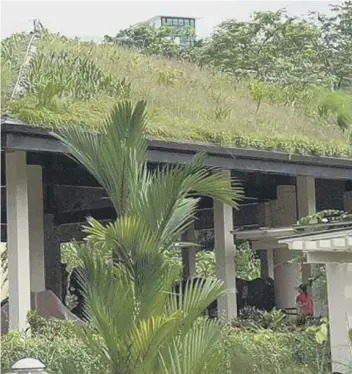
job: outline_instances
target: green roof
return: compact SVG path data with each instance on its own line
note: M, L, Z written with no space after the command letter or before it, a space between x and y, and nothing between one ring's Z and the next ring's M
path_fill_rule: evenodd
M286 151L293 153L352 157L352 150L348 138L339 127L330 121L321 121L305 111L263 100L257 112L257 101L252 99L248 86L245 82L232 82L224 75L216 74L191 64L142 55L137 52L117 46L80 41L46 33L38 42L37 52L26 74L26 89L24 97L9 102L9 93L15 82L30 36L22 34L14 36L4 44L2 52L2 110L33 126L55 127L73 124L86 128L99 129L102 119L116 101L127 98L135 101L141 99L147 100L150 117L148 131L151 136L163 139L192 140L233 146Z

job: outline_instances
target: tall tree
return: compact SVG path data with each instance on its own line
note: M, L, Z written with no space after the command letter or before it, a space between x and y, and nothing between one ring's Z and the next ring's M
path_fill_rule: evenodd
M206 44L203 53L202 60L206 63L243 77L251 77L270 82L289 84L298 82L307 84L318 81L322 78L320 65L317 60L316 50L319 43L319 32L318 27L308 21L288 16L284 10L273 12L255 12L249 21L242 21L232 20L221 23Z
M352 89L352 5L352 1L348 0L339 5L335 5L331 6L333 15L329 16L316 12L312 13L312 19L319 27L322 46L319 56L324 65L325 70L328 76L332 77L334 89Z

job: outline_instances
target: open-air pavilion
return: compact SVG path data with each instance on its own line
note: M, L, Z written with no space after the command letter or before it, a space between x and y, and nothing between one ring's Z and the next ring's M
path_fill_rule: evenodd
M254 249L264 251L263 265L268 275L275 279L278 306L283 309L295 307L295 288L303 278L307 279L310 275L310 265L305 265L302 270L298 264L286 263L295 255L286 245L278 242L278 237L290 235L290 228L286 233L281 230L291 226L300 218L324 209L352 210L352 159L344 158L293 155L283 152L217 146L198 143L157 140L150 140L147 157L150 167L167 163L188 163L194 154L201 151L206 153L208 165L222 168L229 176L237 177L243 184L246 197L235 214L229 206L205 199L200 203L198 218L195 223L195 230L214 229L217 273L230 291L220 302L220 308L230 318L236 316L235 272L234 259L234 230L237 237L246 229L247 239L253 240ZM115 214L103 190L87 171L67 157L65 148L43 128L34 128L8 117L3 119L1 129L2 241L8 243L9 257L9 302L10 328L24 328L26 324L26 315L30 307L30 293L50 289L61 299L60 244L75 239L82 240L81 225L89 215L103 221L113 219ZM195 249L183 252L185 274L194 275ZM260 229L261 240L254 241L258 232L248 229ZM264 228L278 229L267 234L262 235ZM193 237L194 232L187 232L186 237Z

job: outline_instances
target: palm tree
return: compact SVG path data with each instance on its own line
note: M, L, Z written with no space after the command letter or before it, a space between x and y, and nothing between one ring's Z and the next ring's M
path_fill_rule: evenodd
M114 374L163 373L177 374L218 373L225 354L221 347L221 322L198 318L209 304L224 293L222 282L210 278L204 283L188 284L181 298L171 292L179 269L165 261L164 251L174 246L184 231L193 221L200 194L216 199L236 208L243 191L238 185L231 186L230 180L222 175L221 170L205 168L203 155L197 155L191 164L185 165L167 166L155 172L147 171L146 103L140 100L135 106L126 101L114 106L102 125L101 135L84 132L73 126L61 129L56 135L66 146L74 159L85 166L107 192L117 214L117 221L104 226L93 218L89 218L84 229L88 235L86 251L79 251L85 272L81 272L81 281L85 296L85 312L93 329L76 330L89 348L93 349L106 371Z

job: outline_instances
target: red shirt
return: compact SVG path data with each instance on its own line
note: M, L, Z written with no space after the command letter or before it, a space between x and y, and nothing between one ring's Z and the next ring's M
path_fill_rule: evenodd
M296 298L296 302L302 304L303 310L306 315L308 315L312 314L312 304L311 299L309 295L304 293L300 293Z

